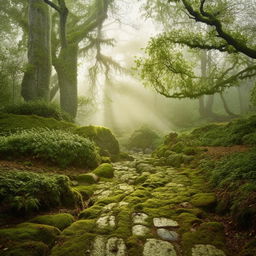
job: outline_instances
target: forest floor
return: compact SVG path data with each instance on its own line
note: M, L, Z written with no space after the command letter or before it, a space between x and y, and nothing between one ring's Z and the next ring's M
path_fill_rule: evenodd
M218 216L213 212L216 205L216 196L210 189L203 175L197 169L177 168L154 165L154 160L149 155L137 154L134 161L127 161L114 163L115 174L113 179L103 179L94 185L74 184L80 188L93 189L94 193L86 203L86 208L80 212L72 213L77 216L75 222L61 232L48 255L54 256L128 256L213 256L238 255L240 245L244 242L241 234L235 233L231 219ZM19 163L11 164L7 161L1 161L1 166L22 169ZM212 153L227 151L223 149L214 149ZM0 255L8 255L8 247L5 254L0 251ZM246 150L243 148L235 148L234 151ZM31 167L31 171L35 171L38 167ZM59 212L65 212L64 208Z

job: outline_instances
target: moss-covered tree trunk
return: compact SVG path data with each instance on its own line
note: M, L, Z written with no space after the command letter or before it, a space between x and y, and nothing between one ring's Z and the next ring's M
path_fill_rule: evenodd
M55 67L57 72L60 92L60 99L61 109L67 112L73 117L75 117L77 112L77 70L78 48L78 44L71 44L73 45L68 45L64 48L62 48L56 64L55 63Z
M29 27L28 44L28 65L23 78L22 85L22 94L23 98L27 101L41 99L49 101L49 88L51 72L51 30L50 32L51 24L48 4L45 4L43 0L28 0L29 6L28 23Z

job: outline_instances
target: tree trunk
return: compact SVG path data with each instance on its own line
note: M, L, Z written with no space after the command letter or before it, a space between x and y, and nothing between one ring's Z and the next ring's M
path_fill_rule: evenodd
M199 99L199 113L201 118L204 118L205 116L205 109L204 100L204 96L201 96Z
M27 101L41 99L48 101L49 99L49 89L52 63L51 62L51 33L50 29L51 25L49 10L48 5L45 4L43 0L29 0L29 12L28 23L29 27L28 48L28 65L23 78L22 85L22 95L26 102Z
M64 48L61 48L61 52L55 65L55 68L57 72L59 84L60 94L60 101L61 109L66 112L70 114L74 118L77 113L77 70L78 48L78 44L74 44L72 45L68 45Z
M238 116L232 112L231 111L229 108L227 103L222 93L220 93L220 97L223 103L224 108L226 112L228 115L233 117Z

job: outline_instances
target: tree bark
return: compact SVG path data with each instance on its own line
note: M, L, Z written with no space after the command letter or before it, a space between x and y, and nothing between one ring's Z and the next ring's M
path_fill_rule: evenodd
M65 111L70 114L74 118L77 113L77 70L78 48L78 44L74 44L72 45L67 45L67 47L61 49L60 55L59 55L58 59L55 64L55 67L58 77L60 93L60 101L61 109Z
M26 102L27 101L41 99L49 101L49 94L51 71L52 62L51 61L51 24L50 20L49 7L45 4L43 0L29 0L28 25L29 23L28 50L28 65L23 77L22 86L22 95Z

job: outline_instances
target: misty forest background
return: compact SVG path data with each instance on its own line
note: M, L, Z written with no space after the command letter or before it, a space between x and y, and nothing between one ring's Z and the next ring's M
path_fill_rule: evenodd
M204 255L215 256L231 255L256 256L256 112L256 46L256 6L254 0L133 0L0 0L0 189L0 255L13 256L70 255L119 255L146 256L155 255L154 250L165 256L168 250L174 255L195 256ZM162 232L156 224L160 217L174 222L176 226L163 225ZM135 218L139 214L146 219L141 221L142 230L137 231ZM112 251L104 245L109 243L116 246ZM99 254L97 247L104 251Z

